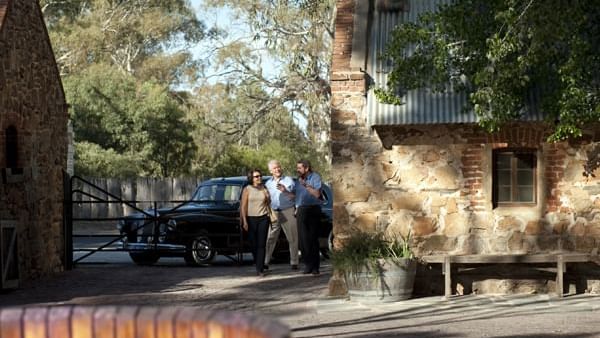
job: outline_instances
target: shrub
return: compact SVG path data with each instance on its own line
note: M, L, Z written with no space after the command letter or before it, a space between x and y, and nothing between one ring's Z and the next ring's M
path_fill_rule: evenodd
M335 269L345 272L354 272L365 269L376 272L381 271L380 260L385 259L398 263L403 259L411 259L414 257L410 246L410 234L406 237L399 235L392 236L386 235L382 232L365 232L360 230L352 231L351 236L345 240L342 248L334 250L332 254L332 263Z

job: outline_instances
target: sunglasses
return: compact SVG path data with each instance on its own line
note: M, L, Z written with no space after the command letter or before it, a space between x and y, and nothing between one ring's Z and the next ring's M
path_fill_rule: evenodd
M254 178L260 178L263 176L261 175L253 175Z

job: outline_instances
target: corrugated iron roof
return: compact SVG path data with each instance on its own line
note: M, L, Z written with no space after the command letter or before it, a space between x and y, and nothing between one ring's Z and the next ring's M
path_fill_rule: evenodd
M478 119L472 110L466 110L467 102L467 93L454 93L449 83L445 92L435 92L426 88L408 91L402 99L403 105L393 105L380 103L370 89L367 96L367 107L368 111L367 122L370 126L384 125L426 124L449 123L477 123ZM408 11L392 11L382 12L375 10L373 14L373 21L370 34L370 48L368 59L367 71L377 85L381 86L387 84L387 77L392 65L378 58L379 54L385 50L385 45L393 29L399 24L407 22L416 22L419 15L425 12L436 11L441 4L449 4L453 0L409 0ZM539 121L544 119L538 108L538 93L530 95L529 100L531 111L522 119L528 121Z

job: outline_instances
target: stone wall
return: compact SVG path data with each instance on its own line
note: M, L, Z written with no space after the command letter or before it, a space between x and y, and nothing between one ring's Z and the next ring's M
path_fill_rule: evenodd
M67 108L58 72L39 6L36 0L4 1L5 15L0 31L0 150L0 167L5 173L0 183L0 220L17 220L19 262L21 279L35 278L59 271L63 268L62 258L64 253L62 226L63 200L63 185L62 170L66 168L67 152ZM10 125L17 129L18 153L17 173L6 169L5 132Z
M600 170L596 169L596 178L582 175L590 153L600 146L600 133L589 130L586 140L571 144L543 142L547 136L543 125L519 124L505 128L505 132L492 135L480 131L478 127L466 125L460 126L448 125L375 128L374 138L382 140L380 149L361 149L362 153L350 155L363 158L361 167L339 176L342 189L348 186L347 180L353 180L363 173L371 173L371 181L378 188L372 188L368 198L370 209L358 208L362 204L342 198L350 226L376 226L405 234L409 232L414 236L416 253L420 255L442 253L463 254L532 253L562 250L595 253L600 241ZM531 206L493 206L492 201L492 150L497 149L521 147L537 149L537 202ZM353 144L347 142L338 152L352 153Z
M334 182L334 224L335 246L341 245L346 237L356 229L380 230L412 236L415 253L419 255L448 253L455 254L521 253L547 252L562 250L596 253L600 242L600 169L595 171L595 177L585 177L582 172L591 155L600 148L600 131L597 127L588 129L582 139L571 143L546 143L547 129L543 124L515 124L496 134L487 134L474 124L370 127L366 125L366 110L365 73L351 65L357 57L352 50L353 35L351 27L357 27L356 18L366 19L354 14L359 6L349 0L339 0L332 74L332 143ZM536 161L537 200L533 206L495 207L492 203L492 150L514 147L535 149ZM330 282L330 293L336 294L344 291L340 276L335 275ZM501 282L498 287L480 288L489 291L509 291ZM512 285L512 290L521 290L518 286Z

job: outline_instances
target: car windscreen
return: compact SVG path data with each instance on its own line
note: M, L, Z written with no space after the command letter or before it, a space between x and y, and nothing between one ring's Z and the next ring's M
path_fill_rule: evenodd
M242 185L215 184L209 184L200 186L192 198L193 201L198 202L235 202L239 201L242 188Z

